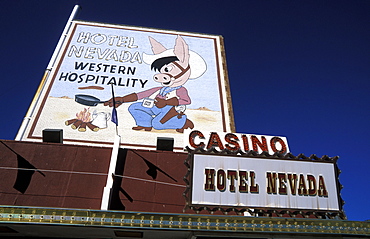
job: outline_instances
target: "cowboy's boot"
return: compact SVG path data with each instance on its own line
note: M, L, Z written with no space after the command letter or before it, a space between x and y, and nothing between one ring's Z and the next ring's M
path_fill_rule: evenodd
M193 129L194 127L194 125L192 121L188 119L186 119L186 121L183 127L175 130L178 131L176 132L183 133L184 129L191 128L189 129Z

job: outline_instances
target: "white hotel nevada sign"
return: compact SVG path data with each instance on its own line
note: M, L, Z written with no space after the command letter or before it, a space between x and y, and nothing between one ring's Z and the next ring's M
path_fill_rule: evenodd
M190 187L187 192L188 206L195 208L236 208L240 209L245 208L282 209L338 212L342 210L341 200L339 194L338 170L336 164L336 158L317 160L311 158L301 159L294 157L283 157L290 151L285 137L253 135L219 132L203 132L194 130L188 132L188 144L186 148L190 151L187 162L189 166L189 174L187 178Z

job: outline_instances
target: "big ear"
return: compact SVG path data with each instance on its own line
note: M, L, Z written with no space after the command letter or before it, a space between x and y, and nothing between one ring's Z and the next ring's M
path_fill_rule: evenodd
M180 63L183 67L186 67L189 63L189 50L188 46L182 37L178 35L176 39L175 47L174 48L174 52L175 56L179 59Z
M158 54L164 52L166 50L167 50L163 45L151 37L149 37L150 43L152 47L152 50L154 54Z

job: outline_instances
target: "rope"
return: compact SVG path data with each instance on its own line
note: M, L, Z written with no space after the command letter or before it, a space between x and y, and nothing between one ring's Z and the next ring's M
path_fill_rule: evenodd
M62 173L78 174L85 175L91 175L104 176L108 176L108 174L104 173L85 172L73 171L54 170L44 169L36 169L39 171L43 172ZM119 177L129 179L137 180L142 181L167 185L181 187L187 187L184 185L182 185L164 182L152 180L145 179L127 176L121 175L116 175L116 174L112 176ZM15 170L20 170L37 171L34 169L22 168L4 167L0 167L0 169Z

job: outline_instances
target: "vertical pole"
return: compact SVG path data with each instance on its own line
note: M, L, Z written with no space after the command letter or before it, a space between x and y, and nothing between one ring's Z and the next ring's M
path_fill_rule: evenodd
M116 104L114 90L113 83L111 84L112 96L113 106L111 118L111 121L115 123L116 129L116 135L118 135L118 117L116 108Z
M113 84L111 84L112 95L113 103L113 107L111 119L114 124L115 122L116 129L116 133L110 161L109 169L107 178L106 185L103 190L103 195L101 205L101 210L107 210L110 208L112 197L113 190L114 176L116 171L117 165L118 156L120 144L120 137L118 134L118 118L115 103L116 105L115 98Z
M120 141L121 137L119 135L115 135L114 143L111 156L106 185L103 191L103 195L101 205L101 210L108 210L109 208L113 183L113 176L115 173L117 162L119 149L120 145Z
M69 30L72 24L73 19L77 16L78 12L79 8L80 9L79 5L75 5L65 27L61 36L56 47L49 63L47 67L48 70L50 70L54 67L56 59L66 38Z

